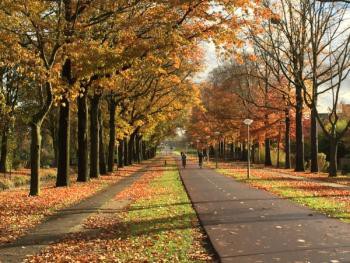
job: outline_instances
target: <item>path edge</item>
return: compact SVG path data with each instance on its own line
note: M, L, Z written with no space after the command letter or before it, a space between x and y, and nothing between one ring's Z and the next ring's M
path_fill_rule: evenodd
M207 238L206 238L215 257L214 260L215 263L215 260L218 260L218 262L222 262L222 260L214 245L213 246L213 242L204 226L202 221L196 209L195 208L187 187L186 186L183 180L182 171L177 160L176 161L177 168L181 182L188 198L190 200L192 209L195 211L196 215L196 216L201 227L205 233Z

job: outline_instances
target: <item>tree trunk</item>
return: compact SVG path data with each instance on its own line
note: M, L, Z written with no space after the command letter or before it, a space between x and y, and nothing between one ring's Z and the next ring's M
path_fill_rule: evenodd
M136 146L137 142L137 138L138 136L136 132L134 139L133 148L133 161L134 163L138 163L138 159L137 154L138 156L137 149L137 144Z
M29 196L35 196L40 194L40 163L41 141L41 125L47 114L50 110L52 106L53 101L52 92L52 88L50 83L45 83L46 94L47 98L45 103L39 112L33 116L30 126L31 128L31 139L30 156L31 172L30 191Z
M119 140L118 153L118 167L120 168L124 167L124 140Z
M38 123L32 123L31 126L31 149L30 147L31 152L30 156L31 170L30 193L31 196L39 195L40 193L40 165L41 143L41 124L40 122Z
M225 162L227 158L226 153L226 141L227 140L223 139L223 157Z
M305 171L304 162L304 147L303 126L303 114L302 109L303 111L303 105L302 88L296 86L296 138L296 159L295 157L296 162L295 171L298 172L303 172Z
M54 155L54 159L52 165L52 166L57 168L58 160L58 137L57 139L58 135L57 136L58 132L59 131L56 131L57 135L56 133L54 138L53 136L53 145Z
M230 160L234 160L234 143L231 143L230 146Z
M337 175L337 158L338 142L335 138L331 138L330 141L330 160L329 173L329 177L336 177Z
M56 187L61 187L68 186L69 184L70 149L70 107L69 102L66 98L62 102L66 104L60 106L59 120L58 143L59 148L58 151L57 178L56 179Z
M129 139L128 146L128 164L131 165L132 165L135 157L134 154L135 138L135 133L136 132L132 133Z
M247 158L247 154L246 145L244 142L242 145L242 161L247 161L248 159Z
M88 97L85 91L82 97L78 97L77 101L78 105L78 173L77 182L85 182L89 181L88 164L88 103L87 101Z
M277 144L277 168L280 168L280 136L279 136Z
M112 98L109 102L109 136L108 155L108 172L113 172L114 168L115 146L116 136L116 127L115 120L116 106L115 102Z
M141 146L142 136L138 135L136 137L136 160L138 164L140 164L142 160L141 152L142 144Z
M124 144L123 142L124 148L123 152L124 154L124 165L127 166L129 165L129 161L128 150L128 139L126 136L124 139Z
M252 142L251 149L251 163L255 163L255 157L256 145L253 143Z
M0 172L5 173L9 172L8 171L7 156L8 158L8 139L9 131L8 127L5 127L3 131L1 142L1 151L0 168Z
M224 157L225 152L224 154L225 151L225 143L223 139L221 142L221 149L220 147L221 151L221 157L223 160Z
M319 171L318 166L318 138L317 119L316 114L317 114L315 109L312 109L311 112L311 130L310 134L311 144L311 171L312 173L316 173Z
M95 94L91 101L90 125L90 177L93 178L98 178L100 174L99 161L99 124L98 115L100 98L101 96Z
M265 139L265 166L272 166L271 154L270 143L270 139L266 138L268 139Z
M101 110L99 110L99 148L99 160L100 174L102 175L106 175L107 173L105 156L105 152L103 138L103 122Z
M59 115L58 138L58 154L56 187L61 187L68 186L70 182L69 183L70 153L70 104L69 100L65 97L62 101L60 108ZM66 87L68 88L74 83L72 77L72 62L68 57L65 61L62 67L62 79L64 79L68 86Z
M143 159L146 160L147 160L147 156L146 143L145 141L142 141L142 151Z
M290 151L290 114L288 108L285 112L285 127L286 125L285 134L285 169L289 169L291 168Z

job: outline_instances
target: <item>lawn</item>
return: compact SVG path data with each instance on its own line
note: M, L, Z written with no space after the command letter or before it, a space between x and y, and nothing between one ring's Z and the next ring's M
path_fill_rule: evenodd
M250 179L246 178L247 171L245 167L234 165L220 163L217 171L222 174L232 177L241 182L247 183L256 188L265 190L280 196L291 200L332 217L339 219L346 222L350 222L350 190L346 189L336 188L322 184L322 182L328 182L326 179L319 182L315 181L309 181L302 180L304 176L310 179L311 175L307 176L302 172L299 179L287 178L280 173L276 169L272 170L266 169L252 169ZM210 163L209 166L213 168L214 164ZM315 176L314 180L319 176Z
M78 183L73 181L70 187L65 187L55 188L53 179L42 187L41 195L33 197L28 195L29 190L25 188L16 188L0 192L0 244L8 243L13 241L27 232L32 228L39 224L48 216L53 214L58 210L69 206L81 201L86 198L94 194L108 186L115 183L123 177L129 175L142 168L141 164L122 169L110 176L103 176L99 179L94 179L87 183Z

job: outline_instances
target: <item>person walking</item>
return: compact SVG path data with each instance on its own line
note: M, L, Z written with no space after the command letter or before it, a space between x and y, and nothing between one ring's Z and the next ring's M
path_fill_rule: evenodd
M202 151L198 151L198 155L199 167L202 168L203 164L203 158L204 156Z
M184 169L186 166L186 161L187 157L185 153L183 152L181 152L181 155L182 165Z

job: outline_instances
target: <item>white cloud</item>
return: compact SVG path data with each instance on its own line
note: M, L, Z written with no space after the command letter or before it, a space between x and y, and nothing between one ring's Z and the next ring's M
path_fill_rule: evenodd
M205 55L203 59L203 70L195 75L194 80L197 83L204 81L207 77L210 72L219 65L219 62L217 57L214 43L210 42L202 42L201 45Z
M319 96L318 106L318 110L321 112L328 112L328 108L331 107L332 107L332 101L333 101L331 92L327 92ZM342 84L340 89L339 96L339 103L341 102L346 103L350 103L350 78L347 78Z

